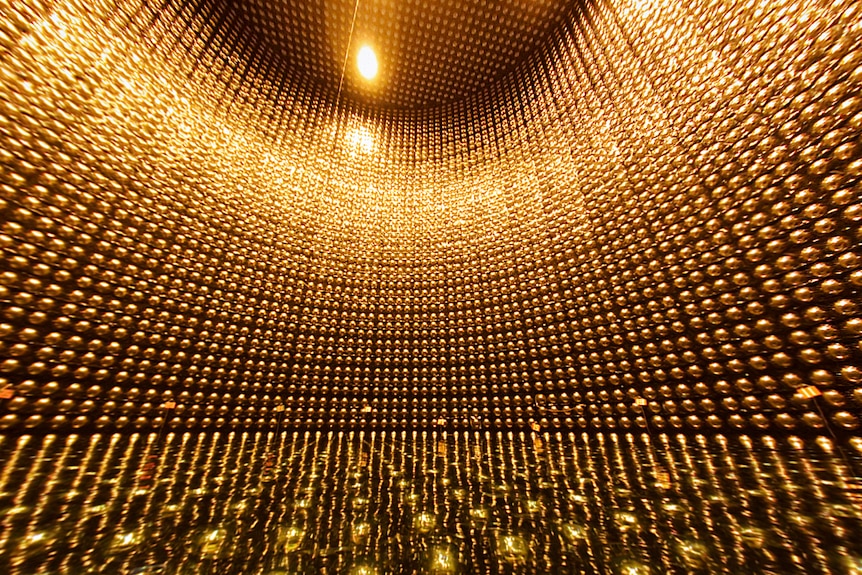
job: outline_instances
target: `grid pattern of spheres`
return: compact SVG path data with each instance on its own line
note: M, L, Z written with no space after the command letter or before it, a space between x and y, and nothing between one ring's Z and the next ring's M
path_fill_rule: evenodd
M497 82L449 104L406 110L375 107L354 93L336 101L320 95L312 78L295 75L262 36L249 33L243 11L217 1L3 1L0 41L0 424L13 433L356 428L545 429L585 432L855 432L862 403L862 202L862 95L862 21L858 2L755 2L599 0L572 3L541 45Z
M510 0L503 2L440 0L425 2L418 0L375 0L357 3L350 0L329 1L317 0L246 0L236 3L248 28L261 36L274 58L285 60L293 75L317 80L317 91L337 85L344 62L345 47L352 35L351 53L365 42L373 42L374 47L385 59L380 73L386 89L379 89L380 84L347 73L344 77L344 94L361 97L365 103L390 109L417 109L454 102L495 81L540 45L550 30L562 24L568 7L567 1Z

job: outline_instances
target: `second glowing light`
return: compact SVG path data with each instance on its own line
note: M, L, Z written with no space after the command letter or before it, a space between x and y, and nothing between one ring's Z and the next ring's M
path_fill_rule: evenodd
M378 70L378 61L374 51L370 46L366 45L361 47L357 55L357 64L360 74L366 79L370 80L376 77Z

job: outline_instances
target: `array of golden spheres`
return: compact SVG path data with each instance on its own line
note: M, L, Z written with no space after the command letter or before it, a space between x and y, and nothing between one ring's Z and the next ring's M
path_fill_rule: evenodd
M462 2L455 0L362 2L357 5L351 0L245 0L234 3L251 33L258 34L275 56L289 59L293 75L313 75L325 87L336 88L342 69L348 32L353 27L351 58L366 41L376 53L385 57L378 79L371 83L358 74L345 74L341 94L378 108L399 109L423 109L457 101L492 83L540 45L549 31L563 23L570 7L567 1L508 0L504 3L489 1Z
M652 3L604 0L573 7L568 24L508 78L463 102L423 112L387 113L346 100L336 110L241 32L227 8L211 0L155 6L135 0L109 4L4 1L0 37L0 254L2 425L12 430L131 429L298 425L522 425L528 422L578 429L856 429L862 393L861 205L862 51L859 6L854 2Z

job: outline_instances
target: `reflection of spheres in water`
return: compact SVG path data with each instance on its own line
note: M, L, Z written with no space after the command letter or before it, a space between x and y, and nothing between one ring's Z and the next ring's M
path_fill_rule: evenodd
M644 563L631 559L626 559L619 562L615 571L619 575L649 575L650 571L649 566Z
M567 494L567 499L573 503L580 504L584 504L588 501L587 497L582 494L570 490Z
M146 565L140 566L132 568L130 572L134 575L166 575L166 566L163 564L148 564Z
M370 564L366 563L363 563L352 566L348 572L349 575L379 575L379 570L374 566Z
M143 537L140 532L132 531L127 531L125 532L120 532L115 534L111 542L111 550L114 552L121 552L130 550L135 548L142 543Z
M18 550L30 554L45 551L52 547L58 543L56 532L52 530L41 530L32 532L19 540Z
M501 561L512 564L523 564L527 562L530 550L527 542L525 538L519 535L513 534L503 534L497 536L495 549L498 557Z
M533 515L537 514L543 510L543 506L540 500L533 499L528 499L523 502L523 507L524 513L529 515Z
M672 515L675 515L683 513L686 511L684 507L677 502L672 500L665 500L661 506L663 510Z
M745 545L753 549L759 549L763 548L766 542L766 534L764 530L758 527L752 526L745 526L740 531L740 536Z
M280 545L285 552L289 553L298 549L301 545L305 536L305 530L301 527L293 525L280 528L278 536L278 540Z
M361 545L366 543L371 532L371 525L366 522L361 522L354 524L351 530L351 537L354 544Z
M430 547L428 551L427 570L427 575L453 575L458 572L459 562L458 554L456 548L450 544L435 544Z
M851 554L847 554L841 556L840 562L842 566L844 575L862 575L862 556Z
M629 511L618 511L614 513L615 523L622 532L630 531L636 531L640 529L640 524L637 515Z
M240 516L248 514L251 510L251 503L247 500L239 500L234 503L231 507L235 515Z
M434 514L427 512L421 512L416 515L413 520L413 526L417 533L424 534L428 533L434 529L436 525L436 518Z
M16 505L0 512L0 516L8 516L12 517L22 515L29 513L32 509L28 506L22 505Z
M805 528L811 525L813 521L812 517L796 512L791 512L787 514L789 521L797 526Z
M481 524L487 521L490 517L490 513L487 507L479 506L481 507L473 507L469 510L468 514L471 521L476 524Z
M222 549L227 534L225 529L220 528L212 528L203 530L197 539L198 551L201 556L213 556L218 554Z
M347 575L351 566L376 568L383 575L402 564L421 573L458 573L481 562L491 571L563 572L600 546L609 545L596 560L609 573L645 573L644 567L699 573L742 570L744 560L775 561L786 544L779 539L779 529L797 534L806 546L819 539L819 524L853 525L861 516L846 492L828 489L838 481L851 481L839 439L748 435L711 437L662 434L633 438L622 435L571 443L549 441L548 452L564 451L557 464L567 473L624 457L641 464L620 466L612 481L595 481L596 489L584 489L590 496L576 499L578 482L564 475L559 488L539 491L540 473L523 474L523 465L540 471L547 458L529 451L529 441L495 450L518 457L513 463L500 456L492 460L493 478L483 484L472 480L477 475L453 471L451 487L442 491L427 467L411 485L420 494L421 506L413 510L400 504L398 490L388 491L382 464L367 473L368 509L346 514L343 509L356 496L350 471L340 470L337 458L323 475L332 478L330 486L321 488L310 512L297 512L292 502L305 487L298 462L292 479L268 488L259 500L245 496L245 485L258 485L258 476L241 461L254 459L249 444L224 449L221 462L214 456L208 469L235 465L241 472L200 478L167 465L152 482L176 488L163 499L172 503L152 506L153 521L136 523L130 514L120 519L118 528L94 539L91 553L106 561L105 570L158 574L158 549L169 549L171 571L193 573L181 563L218 563L227 575L247 567L262 575L272 570L294 572L337 561L333 571ZM8 485L0 494L2 521L24 526L45 507L61 500L69 488L87 489L90 482L121 499L93 498L93 502L110 501L104 513L129 500L137 504L138 473L86 475L101 466L96 459L80 460L87 450L67 454L69 467L78 467L79 483L63 482L63 477L74 478L72 471L42 489L46 498L32 509L10 513L17 498ZM855 572L842 559L841 547L852 551L852 532L822 541L823 562L838 572ZM674 489L670 492L650 486L651 471L643 464L660 449L675 452L661 463L671 469ZM25 560L34 561L44 549L44 566L57 551L38 547L44 536L33 530L32 552L26 552L20 538L9 539L9 546ZM86 499L66 507L80 519L81 533L108 520L89 514ZM63 447L40 447L41 438L29 438L25 454L42 448L45 457L33 466L56 460ZM120 435L115 440L115 453L127 452L131 461L147 446ZM208 529L188 531L182 525L198 508L214 513L200 521ZM193 498L184 486L211 485L210 499ZM403 444L378 440L387 457L399 457ZM179 449L177 440L166 439L164 458L170 461ZM258 523L236 519L236 509L250 507ZM494 484L512 485L510 498L492 494ZM318 449L334 449L338 440L321 437ZM814 485L822 489L823 498L804 499ZM780 508L785 500L805 503L799 510ZM450 497L454 490L463 490L464 504ZM739 553L720 555L735 542ZM788 473L805 465L808 476ZM407 446L418 460L422 447ZM542 516L525 514L531 507L542 510ZM779 519L780 524L765 523L767 515ZM448 472L448 464L440 464L437 475ZM702 473L706 463L713 465L714 473ZM474 523L475 517L485 516L489 523ZM619 493L632 492L623 502Z
M580 524L568 522L562 522L559 527L559 531L565 541L570 545L576 545L580 542L588 539L588 532L586 527Z
M678 556L685 567L692 570L700 569L706 567L707 550L706 546L697 541L689 540L677 540L675 547Z
M851 519L862 520L862 510L857 506L839 503L834 504L830 504L826 506L829 511L829 515L833 517L839 517L847 519Z

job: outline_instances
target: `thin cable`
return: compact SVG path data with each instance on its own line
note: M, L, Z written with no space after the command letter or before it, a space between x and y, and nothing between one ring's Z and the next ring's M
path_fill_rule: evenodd
M335 104L335 110L337 113L337 108L342 90L346 69L347 63L349 59L350 49L352 42L352 37L354 30L359 4L359 0L355 1L353 14L348 39L347 47L342 67L338 90L336 95Z
M338 88L333 107L332 117L335 123L335 131L329 153L330 157L334 154L338 141L339 129L340 123L338 120L338 108L343 87L347 64L349 58L355 24L359 6L359 0L356 0L352 17L351 22L347 45L341 71ZM332 169L327 171L323 186L324 192L329 183L332 175Z
M332 118L335 123L335 130L329 152L330 157L334 154L338 139L340 122L338 120L338 108L343 88L344 80L346 73L346 68L349 58L355 24L359 6L359 0L356 0L352 17L351 22L347 45L341 71L338 88L333 106ZM332 175L332 170L327 170L323 186L324 192L329 183Z
M832 428L827 417L826 416L821 405L817 400L819 398L815 397L811 399L816 407L826 427L833 439L835 447L841 456L848 468L848 471L853 472L854 467L849 457L847 456L842 448L841 442Z

